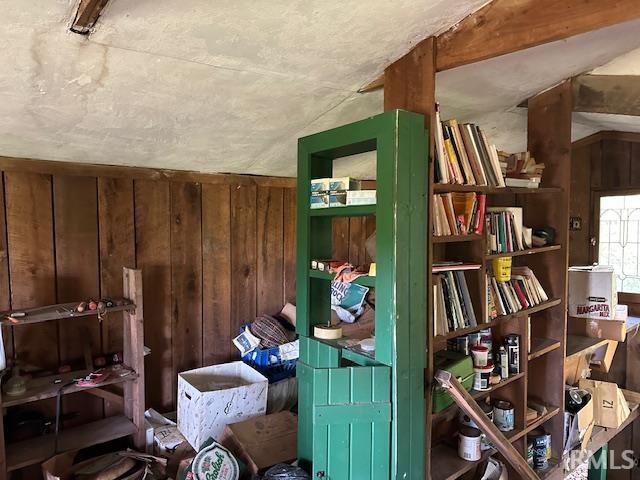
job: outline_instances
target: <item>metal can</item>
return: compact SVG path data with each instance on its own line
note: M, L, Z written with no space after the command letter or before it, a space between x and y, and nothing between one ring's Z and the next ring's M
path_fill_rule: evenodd
M508 357L509 365L509 374L514 375L520 373L520 336L516 334L510 334L505 337L505 343Z
M459 422L461 426L465 426L475 428L479 428L478 426L464 411L460 410L459 418ZM479 402L480 407L484 413L489 419L491 421L493 421L493 407L489 404L485 402Z
M515 418L513 406L509 401L499 400L494 403L493 407L494 423L500 431L505 432L512 431L515 427Z
M469 461L478 461L481 457L481 439L482 435L481 431L475 428L467 427L460 428L459 437L459 447L458 451L460 458Z
M528 438L532 445L532 458L534 470L539 471L544 470L548 468L548 462L551 457L551 435L540 429L536 429L529 434Z

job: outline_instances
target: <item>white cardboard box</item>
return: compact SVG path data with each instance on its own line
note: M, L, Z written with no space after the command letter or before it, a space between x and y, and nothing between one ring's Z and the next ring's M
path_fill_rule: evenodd
M221 438L226 425L242 421L266 413L268 379L254 369L242 362L238 361L229 363L205 367L183 372L178 375L178 384L177 421L179 430L195 450L198 451L202 445L210 436L217 440Z
M569 267L568 316L583 318L594 318L602 320L610 320L615 318L617 299L616 277L612 266L587 266L583 267Z

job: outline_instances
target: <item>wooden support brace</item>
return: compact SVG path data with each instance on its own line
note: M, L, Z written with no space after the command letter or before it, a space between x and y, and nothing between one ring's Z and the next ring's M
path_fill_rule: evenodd
M72 32L85 35L89 33L95 24L109 0L80 0L75 18L70 28Z
M496 448L512 466L520 476L520 478L530 480L538 480L538 477L528 464L511 443L487 416L473 398L456 379L447 371L439 370L436 374L435 378L443 388L446 388L448 392L457 404L480 428Z

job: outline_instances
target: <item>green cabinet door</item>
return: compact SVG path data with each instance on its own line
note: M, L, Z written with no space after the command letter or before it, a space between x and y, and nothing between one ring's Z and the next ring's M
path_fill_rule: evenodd
M300 404L308 407L300 410L300 425L311 427L311 436L299 431L299 457L301 464L311 472L312 478L323 478L327 480L388 480L390 476L390 460L391 416L390 389L391 369L386 366L359 366L336 368L315 368L299 361L297 368L297 373L299 384Z

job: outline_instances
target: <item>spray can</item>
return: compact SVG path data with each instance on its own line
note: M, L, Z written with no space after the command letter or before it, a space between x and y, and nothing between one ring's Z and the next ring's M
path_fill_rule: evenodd
M502 379L507 379L509 376L509 357L506 350L504 346L500 346L499 351L499 356L500 374Z
M520 336L516 334L510 334L505 337L505 341L508 357L509 375L515 375L520 373Z

